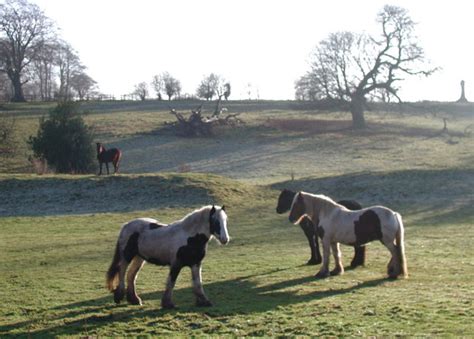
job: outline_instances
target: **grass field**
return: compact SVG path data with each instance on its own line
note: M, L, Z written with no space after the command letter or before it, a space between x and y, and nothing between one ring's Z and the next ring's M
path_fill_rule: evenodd
M307 107L293 107L289 102L261 105L229 104L229 111L239 111L246 124L233 130L223 130L213 139L179 139L163 128L164 122L173 120L164 107L109 105L90 106L91 112L85 120L95 128L97 139L123 148L122 174L108 177L31 174L27 148L22 141L35 131L38 119L45 112L46 106L8 106L0 113L15 118L17 149L14 156L1 159L0 176L0 337L193 335L264 336L472 336L474 312L474 226L474 139L468 128L473 122L473 107L430 106L427 111L399 112L374 111L368 113L369 129L363 133L342 129L348 116L341 113L316 112ZM213 202L228 205L230 243L223 247L212 241L203 266L204 288L215 306L211 308L194 307L189 270L182 270L175 291L176 311L160 310L160 300L168 270L149 264L140 273L137 284L144 306L115 305L111 294L106 291L104 277L111 260L120 225L134 217L149 216L166 223L175 220L197 207ZM289 223L287 217L275 214L276 198L283 187L327 194L337 199L347 198L356 199L364 205L383 204L402 213L406 228L406 248L410 278L398 280L386 280L387 251L379 242L368 245L366 266L323 280L313 279L319 266L306 266L310 251L300 228ZM353 254L351 247L343 247L343 261L347 266ZM442 117L448 117L448 133L442 133Z

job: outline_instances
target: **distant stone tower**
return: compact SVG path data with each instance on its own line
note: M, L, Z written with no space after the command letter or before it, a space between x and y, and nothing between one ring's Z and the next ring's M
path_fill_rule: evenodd
M459 103L467 103L468 101L465 96L465 82L463 79L461 82L461 97L456 101Z

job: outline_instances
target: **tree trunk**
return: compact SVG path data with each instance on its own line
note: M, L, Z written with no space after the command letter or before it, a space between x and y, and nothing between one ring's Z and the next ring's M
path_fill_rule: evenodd
M364 129L366 128L366 124L364 116L364 108L365 98L362 96L353 96L351 100L350 106L350 110L352 115L352 127L355 129Z
M24 102L26 101L23 93L22 85L20 77L20 74L15 73L14 72L10 78L12 83L14 94L12 98L11 99L12 102Z

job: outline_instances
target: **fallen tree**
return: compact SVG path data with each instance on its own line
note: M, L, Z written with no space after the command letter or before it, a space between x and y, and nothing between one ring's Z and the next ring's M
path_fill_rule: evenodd
M208 136L213 136L215 133L215 128L218 126L235 126L239 124L243 124L243 121L237 116L241 113L225 114L227 110L224 108L219 108L221 99L218 99L215 110L211 116L203 116L202 111L202 104L196 110L192 110L190 115L186 116L178 112L174 109L170 108L170 114L175 115L176 121L168 124L174 131L176 135L187 137Z

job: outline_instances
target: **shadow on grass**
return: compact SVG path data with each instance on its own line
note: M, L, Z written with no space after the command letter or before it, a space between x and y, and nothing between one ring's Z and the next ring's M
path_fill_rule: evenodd
M0 326L0 333L7 334L14 331L15 336L65 336L77 335L95 331L112 323L127 323L133 321L143 321L144 326L149 325L151 318L153 323L158 322L157 318L179 315L184 322L183 314L189 313L190 317L194 313L204 314L207 318L266 312L276 308L316 300L322 300L328 297L349 293L361 289L375 287L384 283L391 283L386 279L376 279L357 284L346 288L326 290L317 289L307 294L297 294L293 291L288 291L284 289L315 282L314 276L300 277L286 281L278 282L258 287L248 276L230 280L221 281L205 285L206 292L216 304L212 308L200 308L193 306L194 299L189 299L190 294L190 288L183 288L175 291L175 299L179 308L172 310L164 310L159 307L162 291L141 294L145 306L130 306L126 304L117 305L113 304L112 295L96 299L58 306L48 310L53 315L46 315L40 320L34 320L9 324ZM155 310L144 307L151 304L157 305ZM269 272L251 277L259 277L273 273Z

